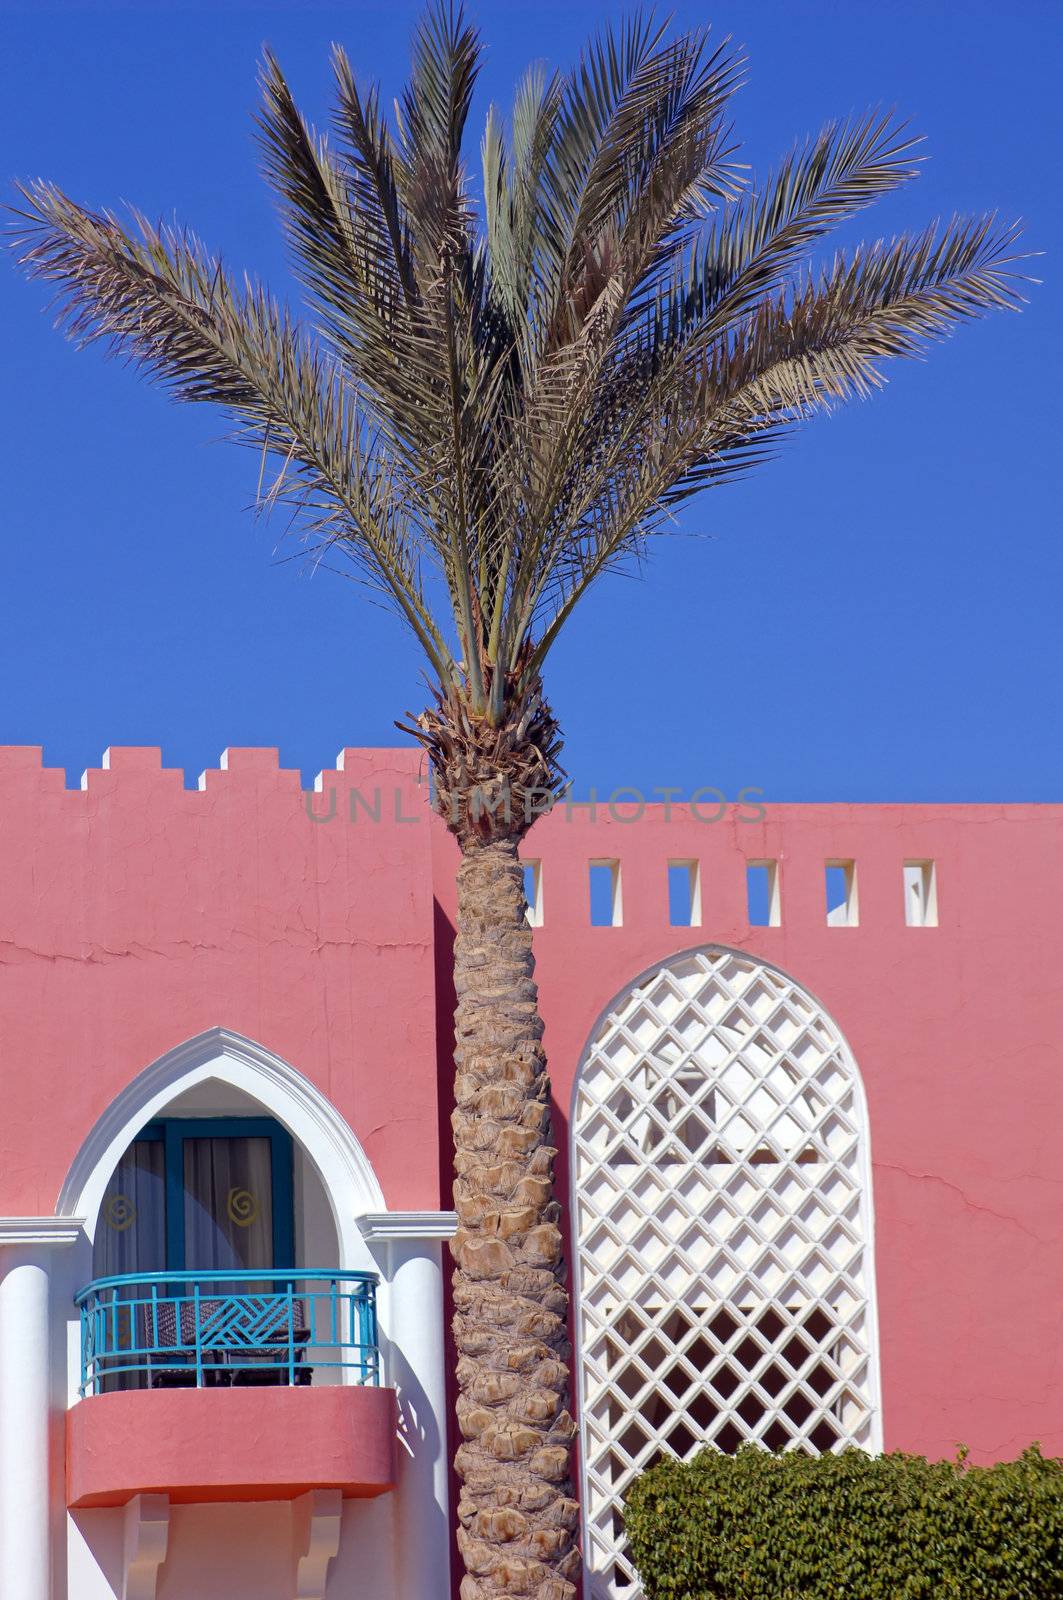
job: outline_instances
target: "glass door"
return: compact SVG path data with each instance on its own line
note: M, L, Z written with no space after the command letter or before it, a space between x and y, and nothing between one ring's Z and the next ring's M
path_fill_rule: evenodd
M167 1264L179 1270L205 1272L282 1268L293 1266L292 1149L289 1136L275 1122L189 1119L165 1123L166 1162L168 1193Z
M171 1271L270 1270L294 1266L292 1142L286 1131L270 1119L189 1118L160 1121L147 1126L121 1158L104 1195L94 1248L94 1278Z
M186 1270L203 1271L231 1269L271 1268L275 1265L272 1194L272 1153L269 1139L263 1136L183 1138L183 1253Z
M186 1118L164 1120L148 1125L121 1158L105 1193L94 1245L94 1278L127 1277L107 1293L106 1325L98 1330L110 1353L103 1389L138 1387L145 1383L144 1344L183 1347L214 1316L223 1317L225 1296L267 1294L275 1287L267 1274L294 1266L293 1155L291 1136L272 1119ZM143 1283L144 1275L164 1272L205 1274L203 1282ZM263 1279L224 1280L207 1274L262 1270Z

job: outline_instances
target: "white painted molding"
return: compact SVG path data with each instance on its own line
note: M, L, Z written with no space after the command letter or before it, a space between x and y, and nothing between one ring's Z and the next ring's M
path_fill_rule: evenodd
M167 1494L150 1493L136 1495L124 1508L124 1543L122 1600L156 1600L158 1575L167 1553L170 1519L170 1502Z
M371 1243L394 1240L403 1241L448 1241L456 1231L458 1221L456 1211L411 1211L399 1212L365 1213L357 1219L358 1227L366 1241Z
M293 1562L294 1566L294 1600L325 1600L329 1564L339 1551L342 1522L342 1494L338 1488L308 1491L292 1503Z
M344 1266L351 1264L349 1249L359 1237L351 1222L358 1212L384 1207L385 1201L373 1168L354 1132L330 1101L302 1073L261 1045L219 1025L172 1048L134 1077L101 1114L72 1163L56 1205L57 1218L84 1217L87 1234L93 1235L106 1184L126 1148L144 1125L163 1113L168 1103L202 1081L219 1080L249 1095L280 1120L316 1164L335 1210Z
M84 1225L82 1217L0 1217L0 1245L40 1245L63 1246L74 1244L81 1237Z

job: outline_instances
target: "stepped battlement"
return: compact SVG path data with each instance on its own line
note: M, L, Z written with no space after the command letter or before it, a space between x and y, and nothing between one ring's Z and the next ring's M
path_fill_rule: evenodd
M109 746L103 752L99 766L85 769L76 788L68 784L65 769L45 766L42 745L0 745L0 783L14 783L21 777L38 780L46 786L84 792L113 792L115 777L157 778L164 789L179 787L189 793L202 792L227 779L253 777L260 780L276 777L279 782L297 790L303 787L299 769L281 767L278 747L228 747L221 752L217 766L201 771L194 786L189 785L183 768L164 766L161 746ZM317 789L332 777L355 783L369 774L394 773L408 779L423 774L424 760L416 749L350 748L339 751L334 767L321 770L314 784Z
M1063 807L1053 805L776 803L749 788L733 799L709 787L682 798L674 788L640 792L629 787L576 800L562 799L535 822L522 846L533 925L538 927L699 928L780 941L797 929L807 936L847 929L852 940L913 927L982 929L986 934L1032 927L1056 913L1046 866L1058 856ZM346 748L306 786L299 770L281 765L277 747L230 747L190 785L183 769L165 766L158 746L110 746L72 788L62 768L44 766L41 746L2 746L0 750L0 851L7 860L8 899L21 862L32 856L104 850L113 861L132 853L154 868L161 856L198 878L215 847L207 841L216 829L224 835L224 878L240 872L242 851L259 863L266 836L278 863L315 859L326 872L340 850L349 870L399 849L432 855L436 896L448 906L455 847L430 805L427 762L418 748Z

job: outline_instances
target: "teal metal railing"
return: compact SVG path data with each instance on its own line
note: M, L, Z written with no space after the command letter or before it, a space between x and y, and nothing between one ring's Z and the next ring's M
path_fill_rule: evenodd
M81 1319L81 1396L93 1395L118 1389L263 1384L307 1385L314 1380L375 1385L379 1383L375 1273L313 1270L271 1272L253 1269L210 1272L166 1272L108 1277L94 1281L75 1296Z

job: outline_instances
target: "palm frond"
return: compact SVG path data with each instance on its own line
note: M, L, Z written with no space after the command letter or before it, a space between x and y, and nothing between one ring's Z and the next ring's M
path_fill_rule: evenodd
M534 66L521 79L514 101L508 142L498 107L490 106L481 147L484 191L484 211L491 285L516 339L521 342L525 368L532 366L535 323L529 313L539 254L544 249L556 252L559 242L552 234L543 191L544 174L562 103L562 84L556 73L548 77L542 67Z
M418 22L413 41L411 75L399 106L399 136L393 160L396 187L412 225L412 247L417 279L423 298L438 276L441 260L466 254L473 229L462 150L463 135L479 71L482 49L478 32L468 21L463 6L450 0L434 0Z
M544 167L543 208L547 221L542 262L543 302L537 313L552 348L577 340L611 279L623 276L625 297L633 293L678 227L718 200L735 195L737 171L729 159L724 111L739 79L742 63L724 44L709 54L707 30L696 30L666 42L663 29L647 18L637 18L623 31L608 30L589 47L568 82Z
M872 112L854 121L829 123L817 138L792 151L776 173L770 174L762 186L714 219L705 238L694 243L653 309L662 339L671 342L714 334L741 318L763 298L772 294L806 258L810 247L845 220L918 175L918 161L913 154L923 141L892 115Z
M126 356L162 382L178 400L217 405L237 421L237 438L280 461L264 501L288 500L315 542L342 543L370 583L386 595L413 628L437 670L448 674L448 652L425 604L418 568L421 541L398 462L374 450L357 403L357 391L348 387L313 342L263 289L246 280L239 289L191 235L157 227L135 214L136 236L125 230L110 213L94 214L77 205L53 185L41 182L21 189L25 204L13 233L20 260L31 275L56 285L57 321L80 346L102 341L113 354Z
M611 435L599 432L596 451L584 450L582 471L572 478L561 521L567 533L540 561L521 622L540 636L528 668L537 672L568 615L590 584L668 525L671 509L698 490L745 473L760 462L796 424L847 399L868 395L884 381L882 362L916 355L963 322L991 310L1016 309L1023 301L1019 228L989 217L955 220L945 227L876 244L837 259L830 271L810 275L794 291L762 303L739 331L664 380L630 393L626 409L615 394Z
M332 54L337 87L337 100L334 123L342 147L348 156L347 175L351 211L360 216L377 239L388 241L404 296L410 304L416 301L417 291L413 270L409 218L405 215L399 197L395 173L396 159L393 139L380 107L380 88L373 84L365 94L359 92L346 52L336 45Z
M437 387L437 352L422 335L417 320L411 262L402 242L407 231L396 205L389 213L379 195L378 180L367 173L365 162L339 162L301 117L278 63L267 52L262 71L263 106L257 121L266 177L277 194L286 234L320 329L357 382L364 402L372 407L375 424L389 432L394 448L423 449L424 395ZM387 147L374 138L377 130L372 104L363 116L366 149L375 150L382 184L386 192ZM348 121L355 120L355 102L345 97L342 108Z

